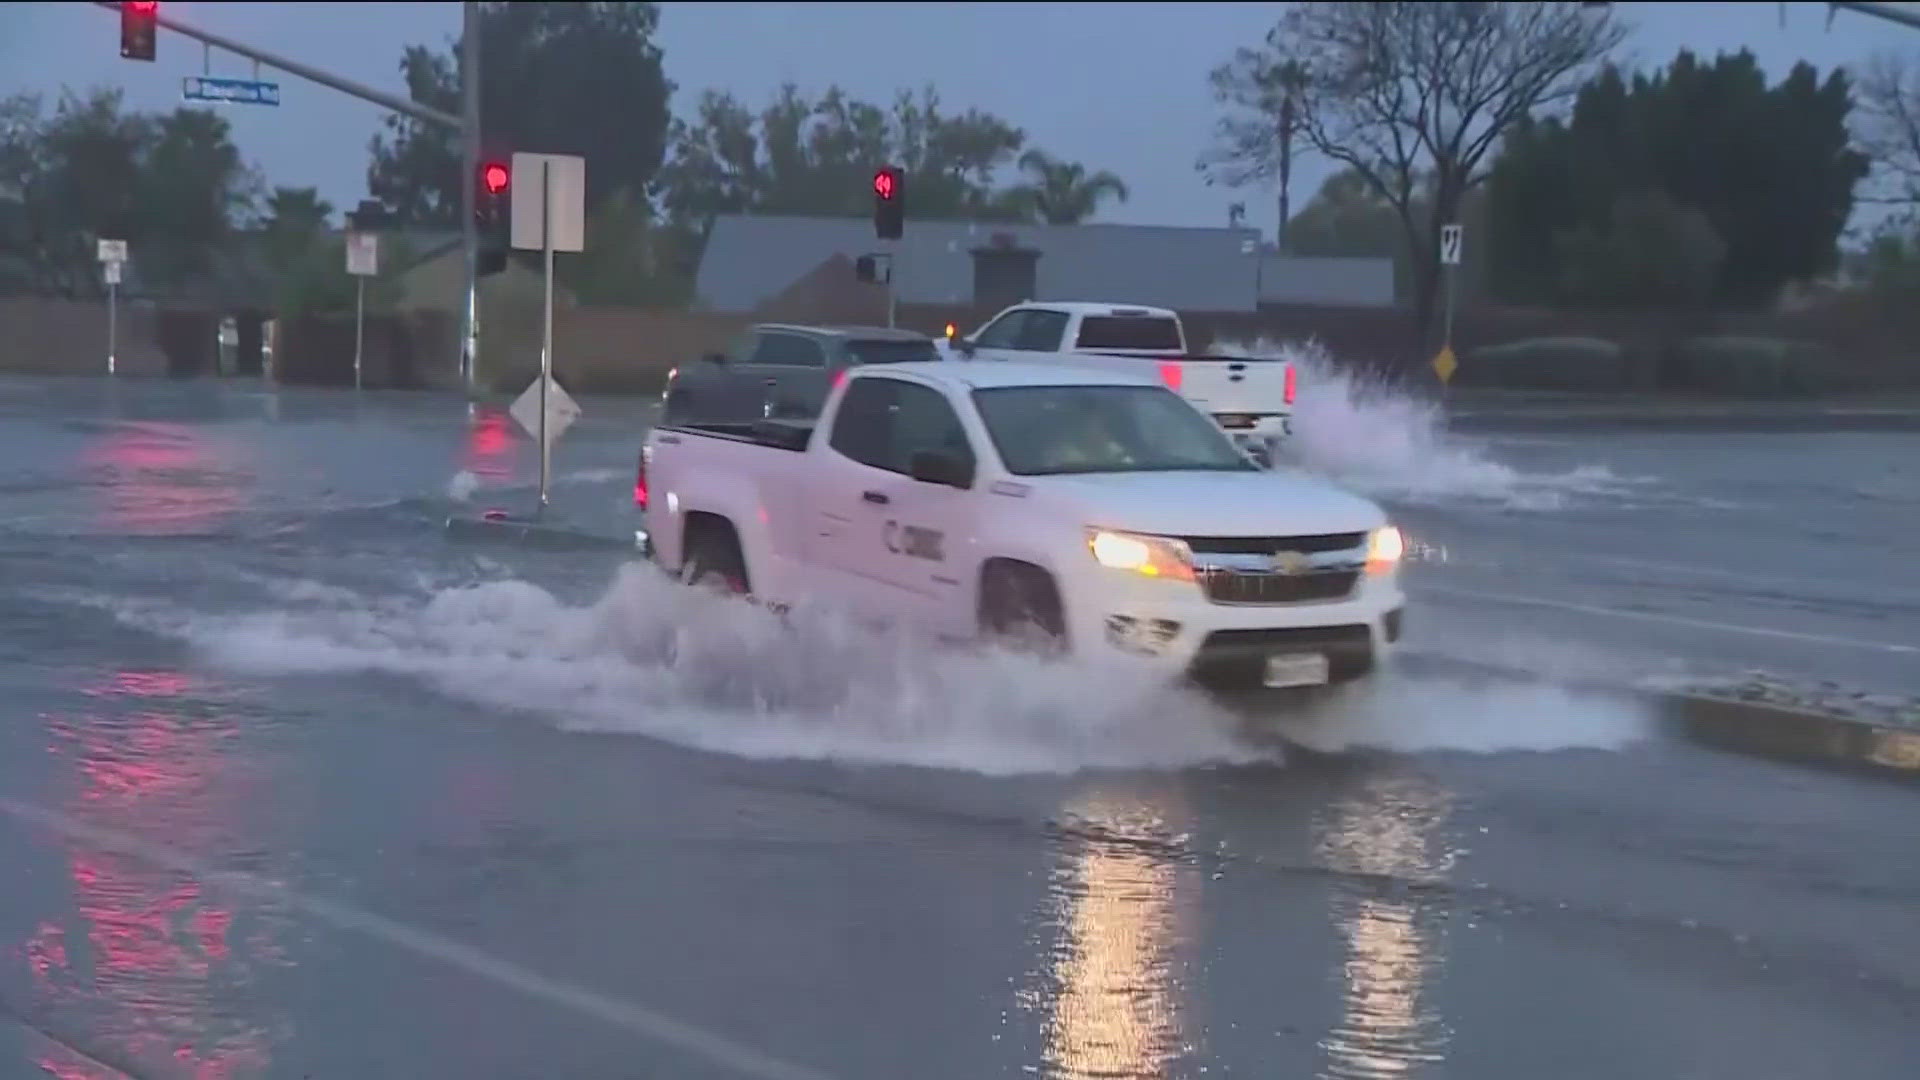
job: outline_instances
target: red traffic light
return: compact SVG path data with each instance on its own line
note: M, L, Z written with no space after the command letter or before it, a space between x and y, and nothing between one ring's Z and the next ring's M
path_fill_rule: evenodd
M145 61L155 60L157 29L157 0L128 0L121 4L121 32L120 53L123 58Z
M873 190L878 197L883 200L890 200L894 198L897 188L897 178L894 170L890 168L883 168L875 173L873 180Z
M500 195L508 189L510 178L510 171L507 165L497 162L492 162L484 165L481 171L481 179L484 190L490 195Z

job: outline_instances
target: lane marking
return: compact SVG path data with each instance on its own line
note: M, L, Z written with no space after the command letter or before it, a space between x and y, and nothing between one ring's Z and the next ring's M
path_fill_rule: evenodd
M353 907L296 892L282 884L250 873L220 870L175 849L90 824L66 814L7 799L0 799L0 811L63 836L130 854L252 900L279 903L340 929L353 931L450 966L529 996L680 1050L758 1080L830 1080L828 1074L782 1060L709 1031L643 1007L547 977L454 940Z
M1466 600L1479 600L1691 627L1716 631L1902 654L1920 654L1920 646L1719 622L1671 614L1637 611L1479 590L1460 590L1439 586L1421 585L1408 590Z

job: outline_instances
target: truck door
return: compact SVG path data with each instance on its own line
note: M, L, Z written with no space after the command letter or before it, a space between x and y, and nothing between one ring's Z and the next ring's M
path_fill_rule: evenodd
M913 452L938 448L972 463L975 457L957 417L943 395L930 387L900 379L870 377L856 380L847 390L814 475L819 488L811 493L818 519L810 561L830 573L849 599L887 619L903 619L938 632L971 634L973 619L968 587L972 572L964 567L971 533L971 491L912 480L909 470Z
M976 345L975 359L1019 361L1035 359L1034 353L1055 353L1061 350L1069 319L1066 312L1027 306L1006 312L978 332L973 339Z

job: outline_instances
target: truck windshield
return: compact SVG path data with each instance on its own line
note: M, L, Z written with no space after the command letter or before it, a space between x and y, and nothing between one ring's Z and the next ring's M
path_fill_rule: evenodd
M1076 343L1076 348L1088 350L1130 350L1182 352L1183 344L1178 321L1171 318L1148 316L1086 316L1081 322Z
M940 360L939 353L930 339L908 340L861 340L856 339L845 342L845 350L852 362L857 365L934 361Z
M1158 386L1003 386L976 390L972 396L992 440L1009 472L1020 475L1162 471L1257 471L1212 421L1171 391Z

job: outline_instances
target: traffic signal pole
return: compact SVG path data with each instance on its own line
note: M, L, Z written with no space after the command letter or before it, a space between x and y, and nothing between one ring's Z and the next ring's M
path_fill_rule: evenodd
M466 167L461 179L466 210L463 240L466 268L466 307L459 350L463 377L470 391L473 378L473 357L477 354L476 269L477 234L473 219L473 180L478 157L479 132L478 101L479 82L477 4L472 0L463 3L463 35L462 54L472 78L463 78L463 116L447 113L198 28L185 24L157 10L152 17L157 25L210 46L245 57L263 65L389 109L418 121L450 128L461 134ZM96 6L119 12L123 5L115 0L95 0Z
M479 167L480 83L479 13L476 0L463 2L463 25L460 66L463 101L463 112L461 128L463 169L462 194L464 285L460 365L463 384L471 402L476 379L480 316L477 297L478 245L474 182Z

